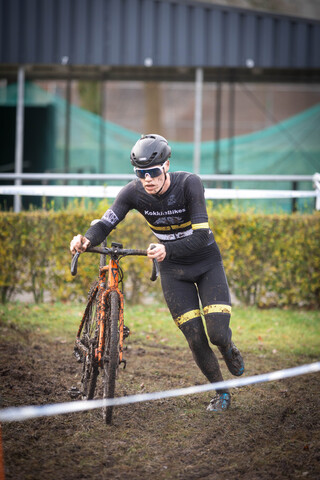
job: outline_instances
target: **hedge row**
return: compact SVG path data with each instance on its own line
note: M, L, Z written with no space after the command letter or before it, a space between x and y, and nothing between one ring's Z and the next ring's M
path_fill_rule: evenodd
M247 305L257 305L261 307L286 306L316 308L320 306L320 216L318 212L310 215L288 214L277 215L233 213L227 214L216 213L210 208L211 223L222 253L230 286L237 298Z
M55 210L25 212L18 214L10 212L0 212L0 240L1 244L0 267L0 290L2 303L8 301L15 293L32 292L36 302L43 301L44 293L48 292L51 298L62 301L83 299L92 282L98 274L99 264L99 256L95 254L82 254L79 260L77 277L72 277L70 271L71 255L69 249L70 241L75 234L85 232L93 219L101 217L107 207L103 201L100 209L96 210L81 208L56 212ZM156 295L160 285L150 285L151 263L146 257L128 258L123 259L121 264L124 271L127 299L135 303L140 301L142 296L146 293ZM136 214L130 215L110 236L108 240L108 246L113 241L122 242L125 247L140 248L146 248L150 242L154 240L150 231Z
M262 307L279 306L300 306L315 308L320 307L320 213L308 215L292 214L270 215L250 213L238 213L228 209L216 210L209 204L208 209L209 221L221 250L230 287L237 298L246 305L254 304ZM16 292L32 292L36 302L41 302L45 291L49 292L52 298L62 301L83 299L97 273L99 259L97 255L81 254L77 277L71 277L69 244L74 234L85 232L92 219L101 217L107 205L102 201L99 209L83 208L61 211L36 211L17 214L10 212L0 212L0 242L1 247L0 264L1 273L0 282L1 301L5 302ZM122 266L125 276L125 288L127 300L136 303L145 295L162 298L159 279L154 285L150 281L151 262L145 257L123 259ZM124 221L113 231L108 240L108 245L114 240L129 248L146 248L150 242L155 240L143 218L135 212L130 212Z

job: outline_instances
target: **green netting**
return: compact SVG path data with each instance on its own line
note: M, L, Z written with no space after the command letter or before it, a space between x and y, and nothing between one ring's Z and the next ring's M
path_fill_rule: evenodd
M295 116L261 131L216 142L202 142L201 147L201 159L200 174L228 173L239 174L302 174L311 175L320 170L320 104L311 108ZM97 173L132 173L129 157L131 147L138 138L141 132L134 132L108 121L103 121L101 117L71 104L70 111L71 118L68 163L70 172ZM27 82L25 86L25 107L48 106L53 107L55 128L50 127L52 155L45 155L43 159L43 171L64 172L66 157L66 103L64 99L43 90L34 84ZM171 165L173 170L193 170L194 143L171 142L169 138L173 153ZM0 89L0 106L16 106L17 88L15 84ZM233 182L232 187L239 188L260 188L293 189L289 182L279 183L255 183ZM299 189L311 189L311 183L304 184L300 183ZM46 156L51 158L50 165L46 164Z

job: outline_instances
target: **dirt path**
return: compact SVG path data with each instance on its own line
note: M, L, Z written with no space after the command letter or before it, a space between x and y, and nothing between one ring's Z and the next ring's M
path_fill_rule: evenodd
M243 388L233 392L231 409L223 415L210 414L205 410L211 395L205 394L120 407L115 410L114 425L110 427L103 426L100 410L58 416L2 425L6 480L35 480L130 479L206 479L210 480L265 479L320 479L319 375L312 374L283 381ZM79 381L78 366L72 356L72 345L57 339L48 346L44 337L24 334L16 347L11 343L0 343L1 408L13 405L42 404L69 401L67 390ZM126 355L128 365L126 370L121 371L118 386L118 395L140 393L204 383L204 379L193 363L190 352L186 349L175 350L158 345L137 345L131 338ZM271 359L254 356L249 353L246 357L246 374L251 375L293 366L278 364L275 354ZM220 360L225 378L230 378L221 359ZM300 364L315 360L301 358Z

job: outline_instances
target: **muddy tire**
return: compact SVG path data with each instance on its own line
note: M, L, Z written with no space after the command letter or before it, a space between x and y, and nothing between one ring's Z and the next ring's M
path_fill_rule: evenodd
M103 398L114 398L117 372L119 364L119 296L115 291L111 291L108 302L109 304L107 309L105 346L104 365L103 392ZM103 412L106 424L111 424L112 420L113 407L104 407Z
M88 354L84 356L82 376L82 381L83 389L82 394L84 399L92 400L94 396L99 370L98 366L95 360L95 352L98 342L97 310L98 299L96 291L92 300L91 308L89 309L82 333L81 340L88 349ZM89 300L93 293L95 285L93 285L88 295Z

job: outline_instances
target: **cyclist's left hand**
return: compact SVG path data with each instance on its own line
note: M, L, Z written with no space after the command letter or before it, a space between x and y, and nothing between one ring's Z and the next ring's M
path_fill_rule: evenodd
M150 244L147 250L147 254L150 259L155 259L159 262L161 262L165 259L166 255L166 253L165 246L162 244L157 244L151 243L153 244Z

